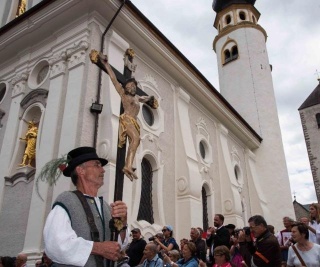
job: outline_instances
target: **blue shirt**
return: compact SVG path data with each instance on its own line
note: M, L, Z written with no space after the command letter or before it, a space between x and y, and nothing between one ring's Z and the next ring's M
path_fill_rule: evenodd
M144 260L143 265L143 267L163 267L163 263L162 259L159 258L157 254L150 262L148 259Z
M192 258L186 261L182 258L177 261L176 264L180 267L198 267L198 262L196 258L194 257L192 257Z

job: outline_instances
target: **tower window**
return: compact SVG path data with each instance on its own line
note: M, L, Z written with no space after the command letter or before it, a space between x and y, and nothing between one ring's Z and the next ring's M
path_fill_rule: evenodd
M237 46L233 46L231 50L231 60L237 59L238 57L238 50Z
M228 63L229 62L238 58L238 49L236 45L235 45L229 50L230 49L226 49L224 52L224 64Z
M240 19L242 20L246 20L246 16L245 12L241 11L239 14Z
M228 62L231 61L231 54L229 50L228 49L224 51L225 61L226 64Z
M142 110L143 117L148 125L151 126L154 124L154 116L151 109L146 105L143 105Z
M317 113L316 115L316 119L318 127L319 130L320 126L320 113Z
M227 15L225 19L227 25L231 23L231 16L229 15Z

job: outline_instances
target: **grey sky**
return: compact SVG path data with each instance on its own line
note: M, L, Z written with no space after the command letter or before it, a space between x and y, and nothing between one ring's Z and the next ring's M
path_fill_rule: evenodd
M278 108L280 122L292 192L295 192L297 201L304 204L316 201L315 193L299 115L298 108L318 84L316 70L320 70L320 24L318 18L320 11L320 0L257 0L255 6L261 14L259 23L267 32L268 36L267 45L270 63L273 67L273 79ZM215 51L212 50L212 42L217 32L213 27L215 13L212 9L212 0L156 0L152 1L142 0L130 0L187 58L188 58L219 91L219 84Z

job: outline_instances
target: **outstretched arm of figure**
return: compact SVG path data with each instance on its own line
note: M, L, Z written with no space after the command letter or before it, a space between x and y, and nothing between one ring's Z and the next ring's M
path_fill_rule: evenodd
M122 86L118 81L115 74L110 65L108 62L108 58L107 55L103 55L102 53L95 50L91 50L90 54L90 58L91 62L97 65L97 66L108 74L116 89L119 94L122 95L124 92L124 90Z
M144 103L150 106L151 108L156 109L158 108L158 103L157 98L156 100L154 96L140 96L139 98L139 102Z

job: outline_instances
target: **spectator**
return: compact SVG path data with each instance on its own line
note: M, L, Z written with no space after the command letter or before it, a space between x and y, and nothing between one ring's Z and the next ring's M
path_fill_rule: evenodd
M207 237L206 241L207 245L210 249L209 257L209 261L207 264L211 267L214 262L213 253L214 249L218 246L224 245L230 248L230 234L228 230L228 229L223 226L224 220L224 216L221 214L216 214L214 217L214 226L217 228L211 227L210 226L207 232Z
M35 262L35 267L41 267L46 265L43 265L41 260L39 260Z
M47 267L55 267L58 265L56 264L49 258L45 252L43 252L43 258L42 256L43 265Z
M310 220L308 228L309 230L309 241L313 242L314 243L320 244L320 204L316 203L312 203L309 207L310 215Z
M273 225L267 225L267 228L271 234L275 235L275 230Z
M309 218L305 217L301 217L299 221L302 223L306 224L308 227L309 223Z
M286 229L281 230L276 236L278 240L280 246L282 258L282 266L286 266L286 264L288 257L288 251L289 247L291 244L290 240L291 238L291 231L292 225L294 222L294 220L289 217L284 217L283 220L283 224L285 228Z
M177 250L172 250L168 252L168 255L171 261L173 262L177 262L180 258L180 252Z
M132 236L132 241L126 251L126 253L129 257L129 259L128 263L131 267L139 265L142 260L143 256L143 252L145 248L146 244L146 241L142 238L140 229L139 228L135 228L131 230Z
M252 255L251 264L252 267L258 266L259 267L281 267L281 253L280 246L276 237L272 234L271 234L267 228L267 224L264 218L259 215L255 215L250 218L248 222L249 222L250 228L251 233L254 237L256 239L254 244L251 235L245 235L244 231L240 231L239 236L239 242L247 241L246 248Z
M27 255L23 253L21 253L17 255L16 262L16 267L25 267L27 266L26 262L27 264L27 259L28 259Z
M153 243L148 243L145 247L144 251L144 255L145 259L142 265L142 267L163 267L163 262L161 258L160 259L157 253L157 245Z
M171 261L169 257L166 255L164 255L164 262L171 265L173 267L198 267L198 261L196 257L196 247L194 243L193 242L189 242L185 244L182 250L182 253L183 257L176 262Z
M178 245L173 237L173 227L169 225L167 225L163 227L162 232L164 236L164 240L161 242L156 236L155 241L160 247L160 249L165 251L166 252L167 252L173 249L179 250L179 246Z
M292 237L295 243L294 246L297 250L296 253L292 246L289 248L287 264L288 267L299 266L316 267L320 267L320 245L313 243L308 240L309 233L308 228L305 224L301 223L297 223L292 226ZM304 264L298 259L297 253L299 253L301 258L304 262Z
M197 258L202 260L203 261L207 260L206 259L206 244L205 240L202 239L199 230L196 228L191 228L190 233L191 242L195 242L194 243L196 247L196 254Z

